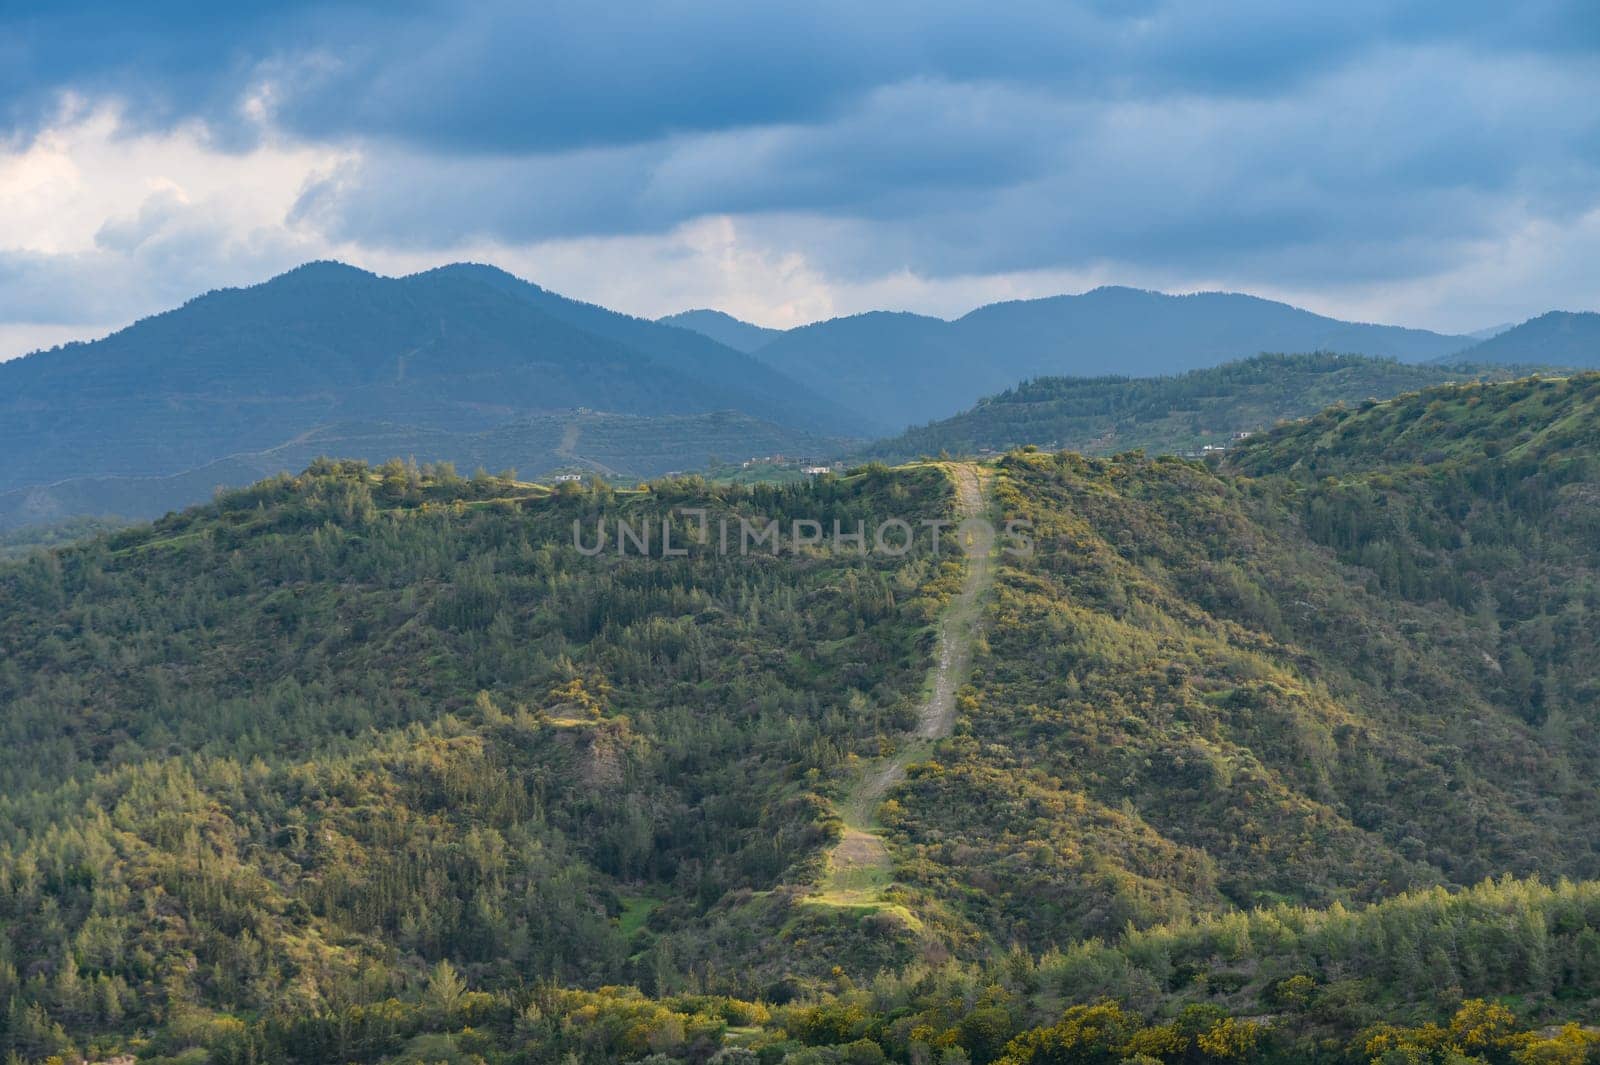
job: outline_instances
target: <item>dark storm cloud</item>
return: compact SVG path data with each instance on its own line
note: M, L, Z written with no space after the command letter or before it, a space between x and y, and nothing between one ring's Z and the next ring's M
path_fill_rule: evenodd
M597 5L585 2L517 3L55 3L20 0L7 5L0 81L14 128L26 128L50 113L59 90L110 92L129 99L136 118L161 124L197 114L225 127L255 82L273 81L283 124L308 137L387 137L449 151L520 152L636 142L673 134L825 119L878 87L912 79L1014 82L1100 98L1174 94L1271 95L1336 67L1372 47L1435 43L1558 52L1600 45L1600 15L1588 0L1521 4L1351 3L1340 5L1020 2L1001 4L834 0L798 5L707 2Z
M508 241L659 232L708 213L743 215L781 233L837 277L907 268L931 276L1108 263L1296 281L1396 278L1440 268L1473 242L1531 220L1560 224L1600 205L1600 9L1590 0L1495 3L1034 3L847 2L763 6L746 2L209 5L21 3L0 14L0 97L14 137L23 139L57 113L63 93L119 99L133 128L202 119L219 148L244 147L261 134L358 148L354 162L304 188L289 221L337 240L420 251L480 239Z
M925 274L985 273L1111 260L1205 273L1218 267L1270 265L1284 281L1365 273L1376 279L1436 268L1505 222L1513 209L1561 220L1594 208L1599 184L1594 150L1600 114L1566 104L1600 89L1600 80L1532 56L1486 56L1454 48L1410 51L1386 48L1282 95L1086 100L1035 86L914 81L874 91L830 121L671 137L622 147L540 155L456 156L435 164L408 147L376 148L353 168L306 192L300 210L328 233L355 241L425 248L485 236L510 240L658 231L706 213L829 215L871 227L861 241L797 236L811 258L835 274L860 276L909 266Z

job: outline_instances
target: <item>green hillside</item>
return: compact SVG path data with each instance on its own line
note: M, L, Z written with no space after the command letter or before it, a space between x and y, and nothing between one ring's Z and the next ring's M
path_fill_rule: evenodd
M1169 377L1044 377L1028 381L983 400L969 410L872 444L861 453L893 462L942 453L970 455L1029 444L1106 455L1137 448L1160 454L1230 445L1235 433L1260 431L1288 419L1304 417L1336 404L1355 404L1369 398L1386 398L1452 381L1503 380L1515 375L1510 368L1416 365L1352 355L1319 354L1265 355Z
M123 527L126 523L118 520L97 518L75 518L56 524L32 525L25 529L0 532L0 559L12 559L24 556L45 548L64 545Z
M663 480L633 491L329 460L158 521L0 566L0 1047L25 1061L134 1053L140 1061L782 1062L1585 1062L1600 1006L1600 731L1595 730L1596 461L1598 377L1453 386L1313 418L1254 438L1218 470L1181 459L1016 451L991 462L877 466L779 487ZM982 515L1027 533L987 549L951 531L899 555L842 547L722 552L690 507L708 521L910 522ZM619 519L651 532L654 551L577 549ZM662 555L662 518L689 555Z
M1353 409L1330 409L1249 442L1230 458L1237 469L1252 475L1287 474L1301 480L1364 474L1378 471L1435 474L1448 470L1506 470L1505 476L1563 471L1577 480L1588 473L1597 440L1597 403L1600 399L1600 374L1524 378L1503 384L1462 384L1401 396L1386 402L1366 402Z

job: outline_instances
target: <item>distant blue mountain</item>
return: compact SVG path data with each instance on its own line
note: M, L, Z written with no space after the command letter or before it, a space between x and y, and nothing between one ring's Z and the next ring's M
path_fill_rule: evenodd
M783 331L759 326L746 322L720 311L705 309L695 309L657 319L660 323L694 331L736 350L751 353L782 335Z
M478 434L529 416L582 408L638 417L674 417L675 432L695 431L700 423L682 417L731 410L797 440L867 434L878 422L853 415L773 368L700 335L569 300L488 266L456 265L402 278L383 277L335 262L310 263L257 286L213 292L91 343L72 344L0 364L0 492L86 478L163 478L205 468L257 470L276 453L299 455L298 444L337 424L382 423L389 454L456 460L457 455L432 451L442 434ZM625 422L633 446L649 449L649 434ZM679 456L696 448L658 442L659 450ZM537 448L526 462L506 461L534 473Z
M1500 332L1462 353L1462 359L1488 363L1555 366L1589 369L1600 368L1600 313L1552 311Z
M1466 353L1477 361L1595 365L1596 315L1548 315L1472 347L1470 338L1341 321L1251 296L1218 293L1178 296L1125 288L984 306L954 321L906 313L874 312L783 331L763 329L716 311L689 311L655 323L561 296L490 266L457 264L401 278L383 277L339 263L318 261L252 287L212 292L97 341L41 352L0 365L0 526L22 514L128 513L128 500L184 502L327 451L345 456L504 463L532 475L558 467L644 475L765 453L824 454L835 444L929 422L1039 375L1161 375L1216 365L1264 351L1342 351L1420 362Z
M1253 296L1221 293L1176 296L1128 288L1106 286L1081 295L999 303L982 307L955 321L902 313L873 312L792 329L755 350L756 357L839 403L900 426L919 424L963 410L978 396L998 392L1034 376L1157 376L1212 366L1266 352L1334 351L1420 362L1451 355L1471 345L1472 339L1398 327L1345 322Z

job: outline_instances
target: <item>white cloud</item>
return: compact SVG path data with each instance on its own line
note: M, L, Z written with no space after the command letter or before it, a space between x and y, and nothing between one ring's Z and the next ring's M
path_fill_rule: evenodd
M1600 207L1577 218L1558 222L1525 214L1506 220L1494 235L1466 246L1453 265L1435 273L1392 281L1324 287L1318 290L1268 290L1264 293L1343 318L1399 323L1449 332L1468 332L1506 322L1517 322L1548 310L1600 310L1600 273L1597 269L1596 249L1600 249Z
M171 306L213 287L252 283L319 253L326 244L317 234L296 231L283 221L304 184L348 158L349 152L261 139L249 152L229 153L210 146L204 130L193 124L163 132L126 133L115 106L64 108L66 119L24 145L0 153L0 358L81 335L92 335Z

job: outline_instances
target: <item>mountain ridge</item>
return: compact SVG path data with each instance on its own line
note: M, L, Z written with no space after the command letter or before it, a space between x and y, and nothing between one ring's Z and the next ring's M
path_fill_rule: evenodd
M64 346L0 363L0 493L85 478L177 476L241 454L258 454L289 446L328 425L372 421L412 427L418 440L437 434L478 434L522 416L588 409L638 417L687 417L732 409L790 433L789 451L821 436L845 437L870 426L761 363L696 334L566 299L491 267L459 264L394 279L327 260L303 265L255 286L215 290L93 342ZM540 472L533 454L505 464ZM414 453L401 439L392 455ZM655 443L634 434L638 445L656 451Z
M939 410L951 415L1067 365L1137 377L1269 350L1390 350L1413 362L1468 339L1330 318L1256 296L1218 292L1177 295L1108 284L1081 294L991 303L950 320L900 311L870 311L781 331L761 330L716 311L652 321L566 297L487 264L455 263L394 278L335 261L308 262L257 285L213 290L96 341L64 345L0 364L0 523L21 512L17 492L31 491L37 510L66 516L111 513L89 486L131 499L134 482L198 485L205 470L228 469L245 484L273 453L294 454L289 469L309 461L301 445L334 427L382 423L396 454L462 462L483 450L469 441L499 424L589 410L618 416L588 437L614 430L640 448L651 446L633 417L665 417L661 433L706 433L703 439L666 440L667 465L640 451L605 465L655 476L696 452L737 459L763 452L816 454L833 441L877 435L900 423L922 426ZM1533 320L1477 346L1500 363L1533 331L1587 326L1591 317L1556 315ZM728 437L703 416L731 410L790 435L757 430L761 442L728 453ZM551 472L549 449L533 449L503 461L530 474ZM754 351L749 355L693 328L708 321ZM351 453L375 462L384 456L353 442Z
M1472 339L1401 327L1344 322L1275 301L1237 293L1168 294L1123 286L1103 286L1084 293L989 304L952 320L900 312L871 312L792 329L757 349L754 356L793 376L801 373L839 403L863 406L866 395L883 418L911 426L957 413L977 394L993 394L1031 377L1118 374L1139 377L1178 373L1272 351L1343 351L1416 363L1450 355L1472 344Z
M1587 369L1600 368L1600 314L1592 311L1550 311L1499 332L1462 352L1461 358L1490 363L1537 363Z
M1401 363L1362 356L1319 352L1300 355L1267 354L1166 377L1037 377L985 398L961 413L873 443L854 452L859 457L901 461L921 455L990 453L1027 445L1105 455L1140 448L1158 454L1198 451L1204 447L1227 448L1242 434L1266 430L1281 421L1311 415L1330 405L1380 399L1456 381L1505 379L1519 372L1511 367Z
M747 322L721 311L703 308L697 308L655 319L660 323L698 332L737 350L751 353L782 334L783 330L767 328Z

